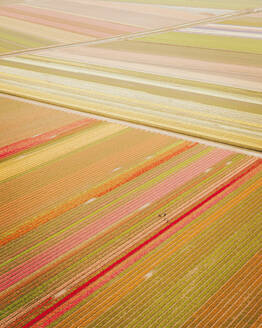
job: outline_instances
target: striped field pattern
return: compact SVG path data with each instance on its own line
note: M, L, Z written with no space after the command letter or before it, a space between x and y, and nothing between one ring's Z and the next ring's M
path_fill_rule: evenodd
M32 124L27 124L26 132L15 128L2 134L7 143L0 146L0 259L0 326L12 328L23 327L118 327L227 327L259 327L261 323L262 299L261 207L262 159L234 151L176 138L172 136L105 121L101 121L76 112L59 112L48 106L32 104L5 97L7 112L11 117L16 115L12 108L20 108L22 116L28 106L34 106L36 115ZM52 125L47 111L60 115L60 125ZM39 115L46 110L47 115Z
M38 1L30 0L0 0L0 54L6 54L28 49L44 48L59 45L90 41L120 35L130 34L168 25L174 25L201 19L207 17L209 13L203 12L191 12L185 9L182 12L173 8L164 8L160 6L137 4L123 4L112 1L74 0L73 2L68 0L42 0Z
M79 42L5 56L0 57L0 91L6 94L24 97L81 111L172 131L253 150L262 150L262 28L258 23L262 16L261 9L244 11L231 11L217 15L215 9L209 8L211 17L206 18L206 10L199 8L169 7L151 4L99 1L95 5L88 1L78 1L72 6L71 2L66 0L56 1L44 0L36 3L10 5L10 12L14 15L18 12L32 14L41 10L41 16L48 10L48 17L54 17L61 20L63 11L78 15L88 13L88 17L97 14L100 19L107 21L110 14L117 20L126 18L127 24L134 20L143 25L142 29L110 35L97 36L97 41ZM99 31L98 26L94 25L94 30ZM50 7L54 12L49 14ZM104 26L107 32L111 30Z
M261 0L193 0L0 0L0 328L13 328L257 328L262 328L262 155L257 151L262 151L262 15Z
M26 97L91 113L147 125L256 150L262 150L262 103L261 90L262 74L261 61L262 55L247 53L242 56L238 55L239 64L233 64L235 53L230 51L200 49L189 53L188 47L159 44L157 40L162 38L167 43L178 35L181 35L181 44L186 33L178 32L171 32L166 34L143 37L147 40L114 42L95 46L77 46L43 51L38 55L22 55L0 59L0 67L2 74L0 89L4 93ZM203 57L205 51L212 51L207 63ZM198 42L198 33L192 33L193 41ZM203 36L212 38L214 42L218 36L210 35ZM262 42L256 39L247 39L253 42Z

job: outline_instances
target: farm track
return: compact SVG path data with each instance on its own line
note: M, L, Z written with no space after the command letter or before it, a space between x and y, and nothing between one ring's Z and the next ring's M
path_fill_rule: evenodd
M157 33L161 33L179 29L184 28L196 26L201 24L217 22L225 19L229 19L238 16L255 13L262 11L262 8L257 8L255 9L245 10L241 10L235 11L231 13L227 13L209 18L199 20L186 23L159 28L149 30L141 32L139 32L111 37L105 38L101 38L96 40L92 40L84 42L78 42L65 44L53 45L44 47L40 47L31 49L15 51L9 53L1 54L0 58L4 58L16 55L33 54L38 51L43 50L63 48L73 46L96 45L109 42L120 41L138 38L139 37L148 36Z

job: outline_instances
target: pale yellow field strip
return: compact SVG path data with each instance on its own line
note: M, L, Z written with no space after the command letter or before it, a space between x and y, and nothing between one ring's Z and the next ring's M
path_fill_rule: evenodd
M240 116L238 111L227 109L223 110L223 108L201 104L201 106L191 101L190 110L188 107L188 101L153 95L142 91L136 92L124 88L86 81L71 79L62 76L52 75L45 73L39 73L2 67L3 72L12 72L11 75L7 73L3 75L7 78L12 77L13 73L22 72L21 76L14 75L13 81L17 85L17 81L22 81L24 85L33 81L28 77L33 78L34 88L38 86L42 89L47 91L50 87L57 91L58 95L63 89L67 94L70 92L74 98L76 95L83 96L90 101L94 101L105 104L109 104L119 106L122 104L129 107L132 105L133 109L138 106L137 110L143 112L145 107L147 113L149 109L157 111L161 117L163 111L167 115L171 113L174 115L183 115L179 118L183 120L184 114L189 115L193 118L203 120L214 120L215 123L227 121L229 125L237 124L236 127L248 125L259 130L262 126L259 122L260 116L257 114L252 114L243 112ZM170 88L176 90L176 86L156 83L148 81L151 85ZM261 99L243 96L244 100L254 102L259 104ZM182 87L186 91L191 91L190 88ZM201 94L205 94L205 90L201 89ZM146 79L145 81L138 81L148 84ZM41 80L42 76L47 77ZM178 85L178 90L181 88ZM210 94L213 95L211 90Z
M174 90L184 91L197 93L197 94L221 97L225 99L250 102L250 103L262 105L262 97L253 97L241 94L232 93L219 90L210 90L199 87L187 85L181 85L172 83L153 80L149 80L144 78L138 77L133 77L129 75L118 74L118 73L92 69L84 66L79 63L78 67L68 64L67 65L59 63L51 62L51 60L46 59L46 62L39 62L41 61L22 57L10 57L5 61L22 63L36 65L40 67L53 68L75 73L85 73L90 74L101 77L111 78L115 78L124 82L131 82L142 83L150 86L154 86L168 88ZM87 81L84 82L87 83Z
M180 132L192 135L192 130L194 136L203 137L224 142L228 141L233 144L239 146L243 144L252 149L261 149L261 123L259 123L259 117L257 117L257 123L252 120L253 115L250 115L251 121L244 117L242 123L240 115L229 115L227 125L225 117L220 122L216 121L219 115L219 111L214 114L210 111L206 118L196 113L187 117L181 110L174 108L171 112L169 107L165 109L165 105L161 105L162 108L154 108L150 102L143 99L138 104L136 99L133 101L128 95L128 90L123 90L119 89L117 93L131 102L131 108L129 103L124 101L119 98L121 96L115 96L116 91L116 87L106 87L114 95L103 100L105 88L103 85L95 84L94 92L95 98L88 97L88 92L84 91L90 87L85 81L73 80L58 76L53 76L46 74L45 82L41 82L43 74L34 72L20 71L24 73L23 77L15 75L16 69L8 68L9 74L5 73L6 79L0 86L1 90L6 93L18 95L33 99L93 113L98 113L106 116L158 127L166 128L176 132ZM252 130L244 128L246 124L252 126ZM207 122L203 127L203 118ZM29 82L29 88L26 82L27 78ZM61 78L64 83L58 83ZM188 109L183 111L187 113ZM134 117L134 111L137 113ZM11 79L10 83L7 79Z

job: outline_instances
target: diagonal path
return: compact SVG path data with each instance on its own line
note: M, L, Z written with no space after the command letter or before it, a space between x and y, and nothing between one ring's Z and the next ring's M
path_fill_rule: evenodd
M40 50L52 49L63 48L71 46L87 45L91 45L123 40L132 39L157 33L161 33L188 27L192 27L198 25L207 23L211 23L238 16L255 13L261 12L262 8L257 8L255 9L240 10L230 13L226 13L221 15L217 15L212 17L190 22L176 25L168 26L162 28L158 28L145 31L122 35L94 40L82 42L78 42L59 45L55 45L24 50L20 50L7 53L0 55L0 57L9 57L15 55L31 54L36 52Z
M81 117L95 119L100 120L106 122L118 124L137 129L168 136L181 139L192 142L195 142L212 147L215 147L232 151L236 152L250 156L255 156L262 159L262 154L261 152L232 145L222 143L192 136L162 129L158 127L154 127L137 123L133 123L128 121L112 118L107 117L100 114L94 114L86 112L78 111L65 107L53 104L49 104L36 100L32 99L28 99L21 97L13 95L6 94L0 92L0 97L4 97L10 99L18 99L26 103L31 104L40 104L45 107L54 109L55 110L78 115Z

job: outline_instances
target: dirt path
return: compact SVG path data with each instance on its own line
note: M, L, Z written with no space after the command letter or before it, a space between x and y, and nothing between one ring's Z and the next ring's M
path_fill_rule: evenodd
M189 27L192 27L201 24L215 22L234 17L249 14L256 12L256 13L262 11L262 8L256 8L258 9L243 10L235 11L231 13L226 13L221 15L217 15L212 17L190 22L176 25L168 26L161 28L153 29L141 32L137 32L135 33L116 36L107 38L103 38L84 42L75 42L75 43L55 45L30 49L14 51L9 53L2 54L0 57L7 57L15 55L31 54L36 52L40 50L52 49L63 48L71 46L88 45L92 45L110 42L116 41L120 41L130 39L132 39L157 33L167 32L173 30Z

